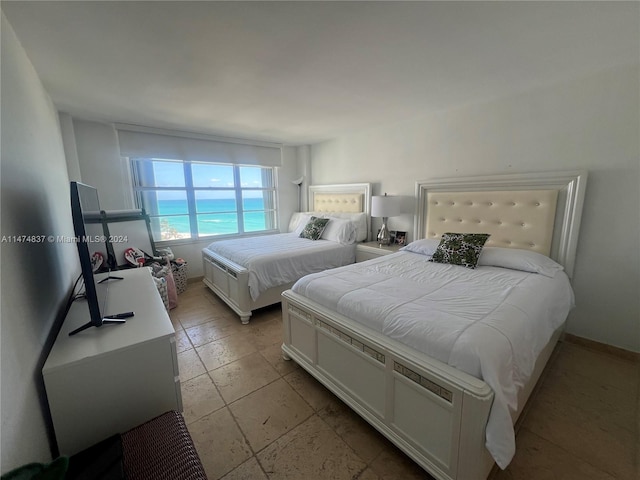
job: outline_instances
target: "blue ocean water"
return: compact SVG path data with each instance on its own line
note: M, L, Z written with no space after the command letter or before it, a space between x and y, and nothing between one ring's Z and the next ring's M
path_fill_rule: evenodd
M236 202L232 199L199 199L197 203L197 212L208 212L198 214L198 231L200 235L214 235L238 233L238 225L236 212ZM168 227L173 231L186 236L190 233L188 210L186 200L158 200L158 214L168 221ZM264 210L264 202L262 198L249 198L244 200L244 230L248 232L264 230L267 228L266 215L264 211L246 211L250 210Z

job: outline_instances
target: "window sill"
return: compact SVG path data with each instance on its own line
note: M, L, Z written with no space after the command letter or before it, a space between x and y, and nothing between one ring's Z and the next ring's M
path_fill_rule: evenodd
M206 237L202 237L197 239L186 238L184 239L164 240L154 241L156 248L168 247L186 245L202 244L207 245L216 241L253 237L277 234L282 232L275 230L268 231L254 232L241 234L221 235L214 235Z

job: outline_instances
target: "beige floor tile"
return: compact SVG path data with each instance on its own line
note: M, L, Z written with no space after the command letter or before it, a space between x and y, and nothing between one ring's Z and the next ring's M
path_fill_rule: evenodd
M319 417L323 419L354 451L357 455L367 463L372 462L381 452L381 451L389 446L388 441L378 432L345 404L336 402L329 405L318 412Z
M256 456L271 480L292 480L315 479L350 480L355 478L366 469L367 465L352 452L348 447L316 414L306 421L271 444Z
M189 349L177 354L178 365L179 369L179 375L181 382L183 382L201 375L206 372L205 368L197 353L194 349Z
M301 423L312 415L313 411L305 401L284 380L279 379L240 399L230 405L229 409L237 420L249 443L254 451L259 451L275 440Z
M629 430L631 432L635 430L635 423L637 412L637 397L610 385L595 383L586 376L564 370L553 370L547 376L537 395L538 400L544 399L549 402L553 400L556 404L563 405L570 409L577 408L587 414L591 421L607 429L610 425Z
M222 478L221 480L268 480L268 478L263 471L255 457L248 460Z
M575 456L599 469L619 478L635 478L636 471L635 460L637 436L633 432L610 423L600 422L593 418L589 410L579 406L568 404L560 397L545 394L545 390L543 385L524 421L523 426L540 437L562 447Z
M205 323L185 329L187 335L191 342L196 347L224 338L236 333L240 333L244 327L240 322L236 322L226 317L214 317L214 319Z
M370 465L372 471L378 476L380 480L433 480L433 477L429 474L397 448L388 442L388 446L380 454Z
M282 341L260 350L259 352L272 366L280 375L284 376L300 368L296 362L289 360L283 360L281 347Z
M506 470L498 470L491 480L606 480L615 478L584 461L558 446L536 435L523 427L518 434L517 443L517 450L513 460ZM622 478L634 478L632 477L618 477Z
M262 321L252 322L246 326L248 331L249 331L251 340L258 350L260 350L275 344L282 344L283 339L282 320L278 318L266 318Z
M301 367L283 378L310 404L310 406L317 412L336 403L341 402L338 398L322 385L313 377L303 369Z
M256 347L244 333L237 333L217 341L211 342L196 348L197 352L201 357L207 370L210 371L237 360L245 356L257 352Z
M176 330L176 344L177 354L182 352L193 348L193 347L185 331L181 328Z
M242 397L261 388L279 378L279 374L271 366L259 353L255 352L209 372L227 405Z
M178 295L178 305L182 310L186 309L191 308L196 305L207 302L205 295L205 290L200 288L196 289L192 289L190 286L187 291L182 294Z
M203 295L208 290L202 281L198 281L194 282L190 282L188 283L186 291L179 295L179 300L190 297Z
M595 351L564 341L560 346L560 351L553 365L553 373L568 372L585 377L596 385L604 385L614 387L635 396L638 391L640 378L639 374L640 364L631 362L608 354Z
M252 457L252 453L247 443L228 410L223 408L188 425L188 429L209 480L215 480L221 478Z
M198 299L194 299L187 304L179 305L174 311L182 326L185 329L193 327L221 317L221 315L214 306L203 298Z
M380 480L380 477L369 467L368 467L356 477L357 479L358 480Z
M224 401L218 392L212 380L208 374L204 374L184 382L181 382L181 386L183 405L183 415L187 424L191 423L225 406Z

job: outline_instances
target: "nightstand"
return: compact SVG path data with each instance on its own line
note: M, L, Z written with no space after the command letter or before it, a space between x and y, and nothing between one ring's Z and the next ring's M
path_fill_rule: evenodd
M379 257L380 256L386 255L397 252L403 246L399 245L394 245L382 246L376 241L371 242L359 243L356 249L356 262L361 262Z

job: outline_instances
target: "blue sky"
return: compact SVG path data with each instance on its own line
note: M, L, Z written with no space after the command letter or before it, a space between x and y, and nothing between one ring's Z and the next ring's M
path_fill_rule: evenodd
M202 164L192 163L192 170L194 187L228 187L233 188L233 167L225 165ZM179 162L164 162L154 162L155 182L157 186L168 187L184 187L184 179L183 164ZM244 188L262 187L261 169L257 167L240 167L241 183ZM222 191L200 192L197 198L204 199L235 198L234 190ZM164 200L175 199L183 199L185 195L181 192L158 192L158 199ZM261 197L261 192L248 192L244 198L256 198Z

